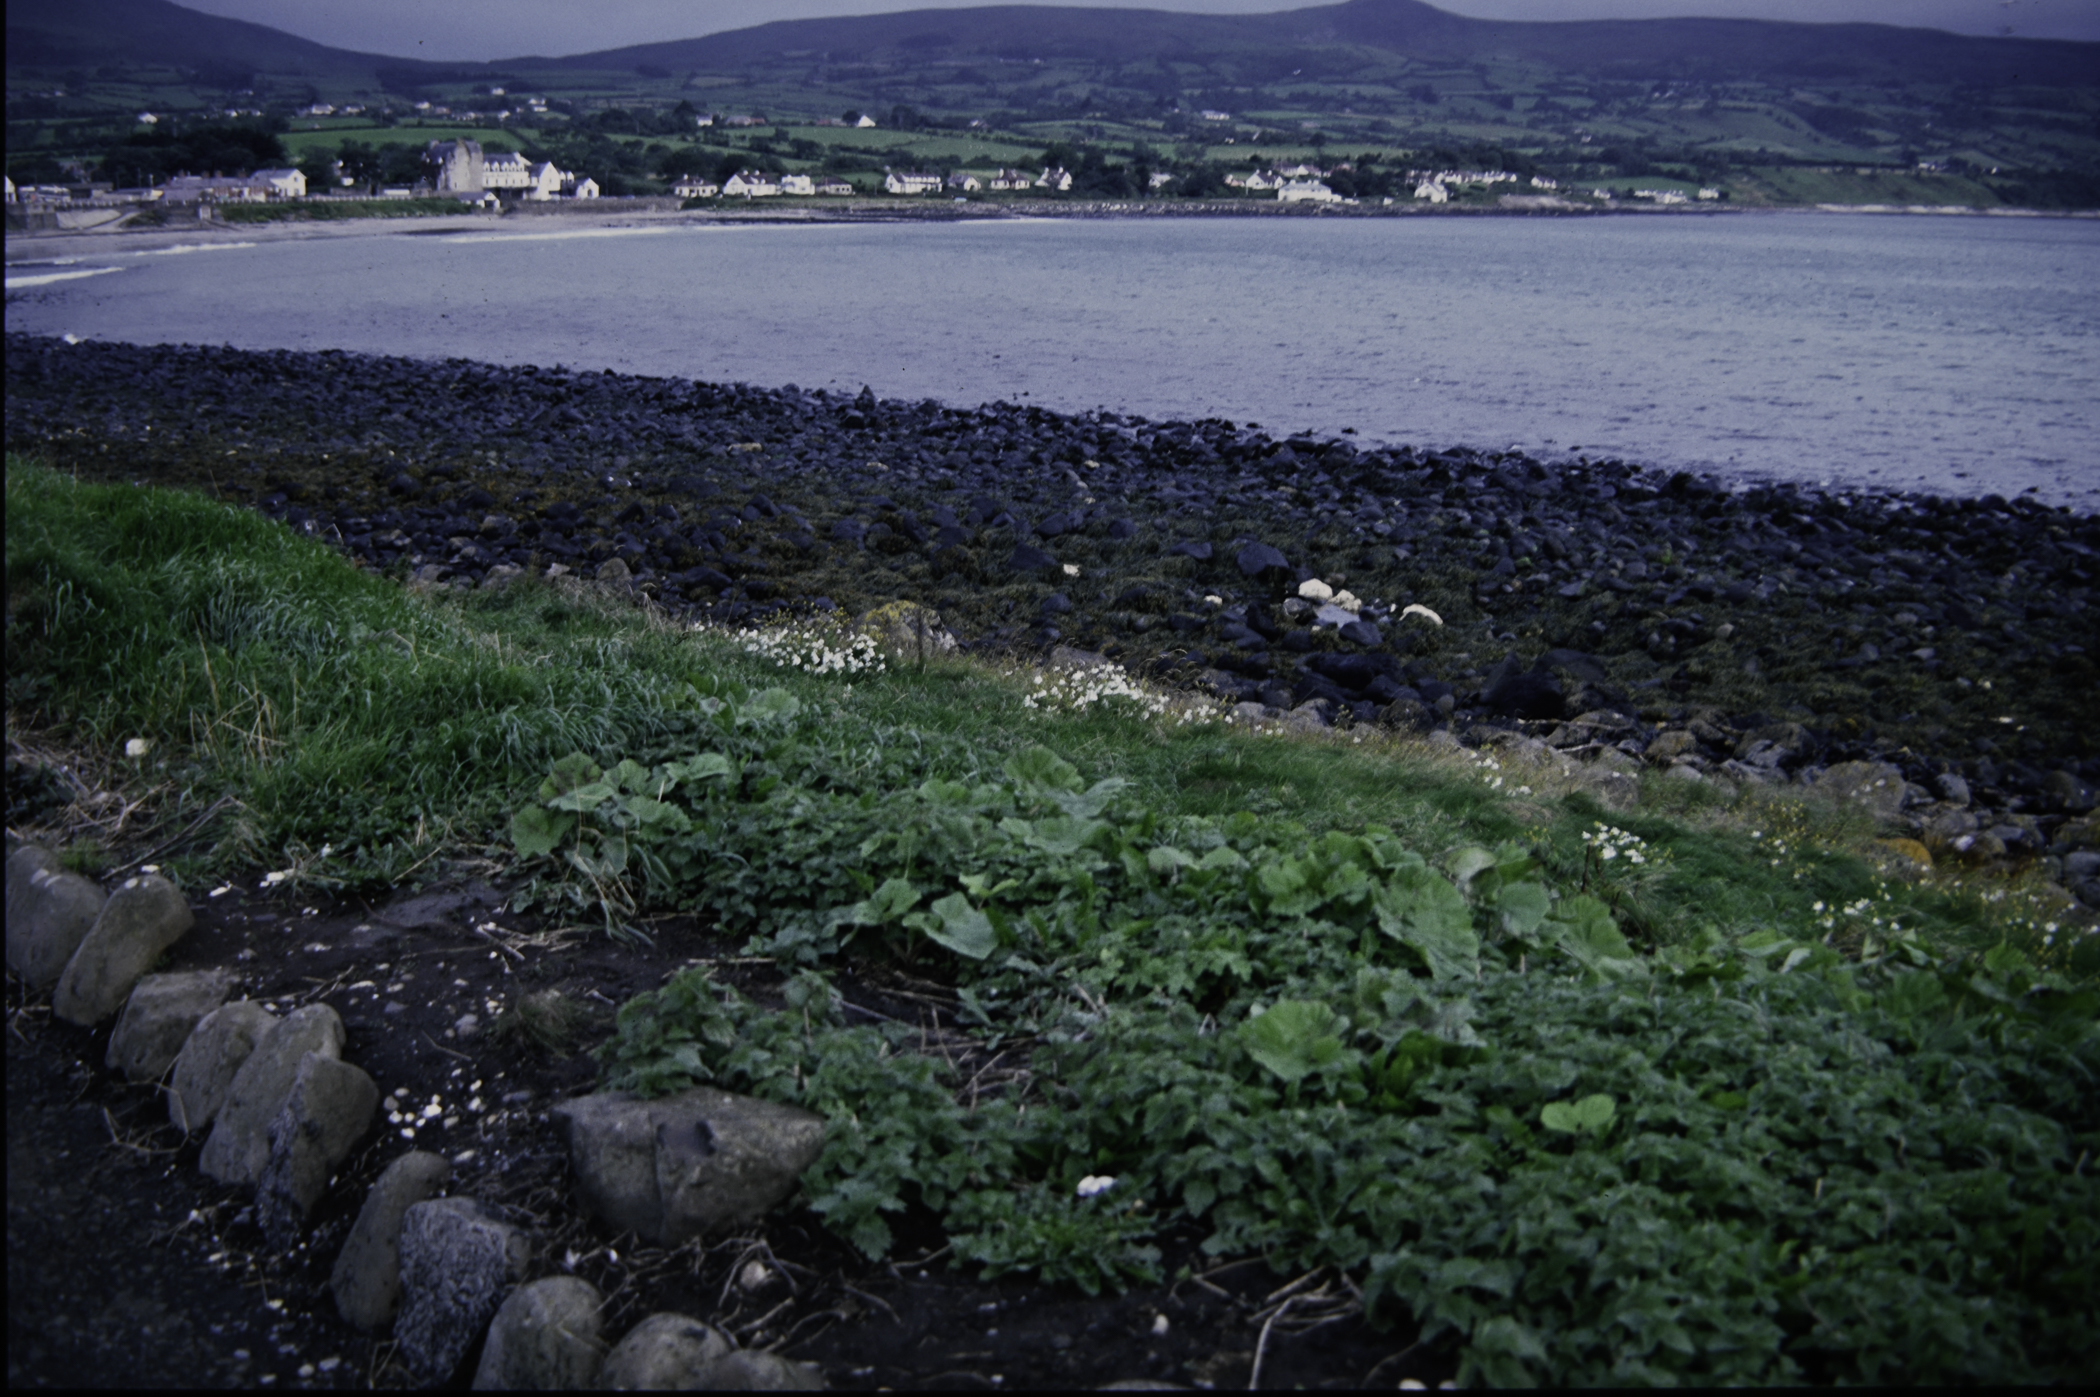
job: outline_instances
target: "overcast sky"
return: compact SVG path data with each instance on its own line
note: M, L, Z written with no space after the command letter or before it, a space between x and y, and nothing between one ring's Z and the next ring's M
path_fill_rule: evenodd
M484 60L532 55L557 56L635 44L689 38L783 19L976 5L982 0L592 0L179 0L195 10L261 23L310 39L358 51L447 60ZM2100 40L2100 0L1441 0L1439 8L1484 19L1557 20L1705 15L1821 22L1853 21L1935 27L1971 34L2011 33L2028 37ZM1089 0L1096 7L1143 8L1216 13L1260 13L1307 7L1287 0Z

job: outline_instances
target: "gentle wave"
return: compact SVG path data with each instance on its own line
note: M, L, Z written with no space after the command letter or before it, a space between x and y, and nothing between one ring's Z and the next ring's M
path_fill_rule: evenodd
M586 229L539 233L462 233L445 235L444 241L448 245L582 240L634 236L651 236L687 230L665 227Z
M178 244L167 247L143 250L130 255L143 256L174 255L202 252L210 252L251 248L259 245L251 240L221 243L203 244Z
M125 270L118 267L101 267L69 271L20 276L5 276L4 290L27 289L55 283L91 277Z

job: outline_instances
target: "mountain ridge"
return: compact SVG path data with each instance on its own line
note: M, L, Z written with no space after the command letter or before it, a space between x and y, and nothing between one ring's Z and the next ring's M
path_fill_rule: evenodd
M440 62L338 49L259 24L204 14L166 0L11 0L7 7L8 68L15 70L116 62L267 70L302 77L388 71L409 75L547 68L689 67L849 55L855 62L1055 58L1094 62L1217 62L1221 54L1248 62L1265 47L1277 62L1286 55L1340 72L1351 66L1349 52L1451 62L1510 59L1613 76L1719 81L1782 74L1857 80L1899 75L1912 80L2100 87L2100 42L1958 35L1941 30L1880 25L1699 18L1510 22L1457 16L1416 0L1369 0L1251 15L1040 6L992 6L780 21L701 36L561 56L525 55L482 62Z

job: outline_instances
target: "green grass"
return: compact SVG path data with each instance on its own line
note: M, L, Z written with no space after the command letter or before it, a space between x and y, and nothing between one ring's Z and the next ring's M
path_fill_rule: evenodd
M376 147L404 145L420 149L432 141L466 139L511 150L518 149L530 139L527 131L493 125L434 124L423 125L404 122L397 125L343 125L285 131L280 138L294 162L316 149L333 151L349 140Z
M930 1209L972 1273L1023 1271L1094 1292L1161 1279L1166 1242L1349 1275L1377 1323L1415 1324L1479 1383L2037 1381L2089 1376L2097 1364L2100 938L2059 926L2016 886L1883 879L1863 820L1783 792L1734 796L1657 779L1632 811L1607 813L1580 776L1361 733L1250 734L1159 697L1040 700L1036 674L953 658L887 662L819 627L786 663L741 637L676 628L605 589L522 582L502 592L418 597L257 516L181 493L93 485L11 460L6 491L10 719L108 752L145 737L156 780L242 801L245 833L177 876L268 867L342 884L394 879L444 852L495 854L525 878L523 900L598 917L617 935L654 910L685 909L782 969L781 1004L758 1004L692 970L626 1006L600 1052L609 1083L653 1094L701 1081L821 1110L833 1124L801 1198L839 1236L880 1257L898 1209ZM947 988L954 1058L927 1056L915 1029L845 1024L834 977L883 964ZM580 1028L554 1004L516 1032L555 1042Z
M541 588L479 599L476 607L433 607L262 517L189 494L89 485L10 459L7 482L9 712L63 725L85 742L108 749L146 738L174 779L205 792L235 794L246 807L246 839L221 857L282 863L333 846L316 873L351 882L390 878L430 853L448 830L456 847L493 823L508 792L557 755L649 734L691 696L675 641L566 606ZM509 615L522 621L509 632L476 620Z

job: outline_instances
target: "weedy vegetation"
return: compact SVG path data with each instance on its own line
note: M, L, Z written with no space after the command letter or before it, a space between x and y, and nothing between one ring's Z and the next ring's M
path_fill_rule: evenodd
M598 1053L606 1084L653 1095L704 1082L823 1112L830 1132L802 1196L829 1228L880 1258L907 1209L936 1217L959 1264L1102 1292L1164 1279L1175 1247L1341 1273L1371 1316L1456 1351L1464 1383L2049 1382L2099 1371L2100 944L2014 886L1883 879L1858 816L1785 795L1691 796L1660 782L1636 810L1607 812L1577 786L1508 762L1439 755L1376 735L1304 740L1249 734L1115 676L1025 677L957 658L887 665L836 629L744 638L688 631L603 594L527 583L493 596L415 598L262 520L189 497L79 484L16 465L8 475L9 710L111 747L145 737L168 775L238 799L239 831L177 869L299 868L344 882L397 878L439 849L505 848L531 901L589 915L618 937L659 909L693 912L783 974L765 1003L694 968L624 1005ZM955 1008L934 1042L921 1025L857 1021L837 988L843 972L873 964L943 986ZM541 1005L498 1028L553 1045L583 1030L571 1005Z

